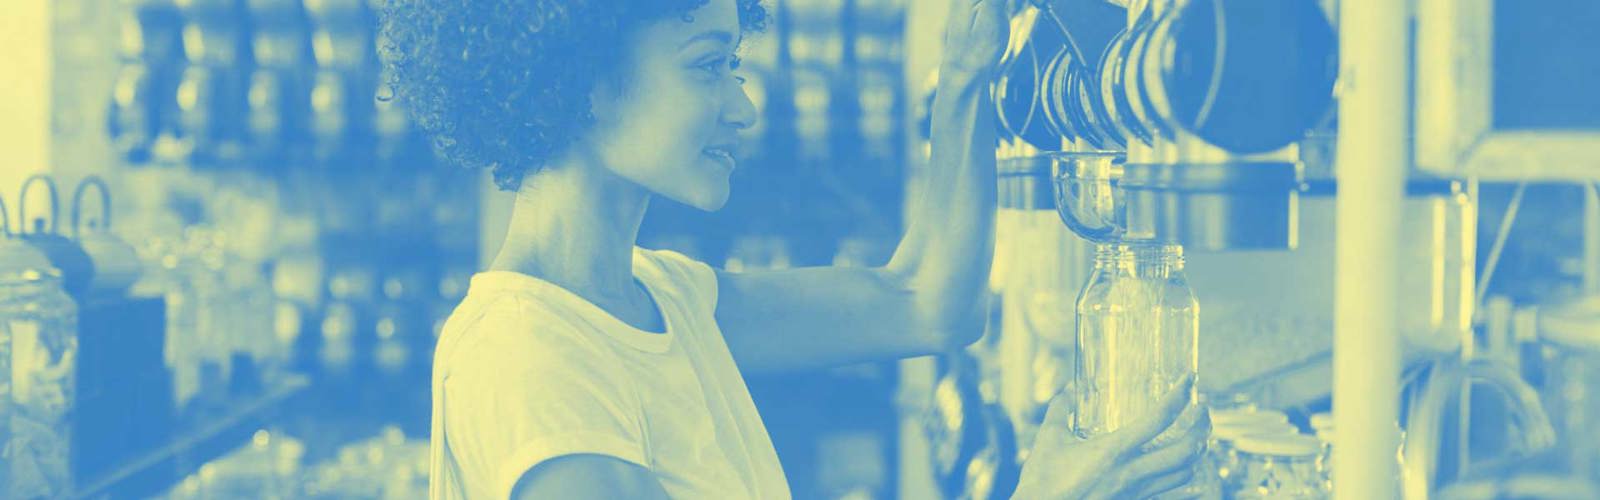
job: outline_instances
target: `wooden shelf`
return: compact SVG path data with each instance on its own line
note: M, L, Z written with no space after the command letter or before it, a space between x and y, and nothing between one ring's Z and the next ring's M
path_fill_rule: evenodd
M224 411L210 418L202 418L177 432L169 443L138 456L91 481L80 483L81 487L70 497L99 499L106 498L145 497L159 493L200 465L226 452L245 440L258 428L268 423L272 417L285 403L311 386L310 379L302 375L293 375L273 384L262 394L239 401Z

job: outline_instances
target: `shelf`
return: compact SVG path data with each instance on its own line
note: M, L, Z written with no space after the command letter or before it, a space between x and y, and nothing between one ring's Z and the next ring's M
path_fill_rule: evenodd
M120 498L128 496L149 496L163 490L200 465L233 448L270 419L288 401L305 391L311 385L309 377L294 375L274 384L262 394L244 399L212 418L202 418L176 433L171 442L143 454L82 485L72 498Z

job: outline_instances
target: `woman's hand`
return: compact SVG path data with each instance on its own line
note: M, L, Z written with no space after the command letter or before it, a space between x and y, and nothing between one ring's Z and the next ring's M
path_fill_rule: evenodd
M917 189L907 190L912 199L905 214L906 230L890 261L881 268L823 267L747 273L718 272L716 320L738 365L745 372L788 370L932 354L968 344L980 337L987 319L986 309L997 205L995 148L997 144L994 105L990 96L990 81L1010 36L1010 5L1019 0L948 0L950 12L938 92L931 110L930 155Z
M1203 452L1209 432L1209 419L1200 406L1189 404L1193 381L1192 376L1162 399L1156 411L1117 431L1083 441L1069 432L1070 418L1062 395L1056 396L1050 405L1023 470L1013 498L1042 499L1102 499L1147 498L1185 486L1193 479L1194 465ZM1179 433L1175 440L1168 440L1170 433ZM1152 442L1160 434L1163 442Z
M997 65L1008 45L1010 34L1010 17L1023 2L1016 0L950 0L950 8L944 40L944 54L940 74L956 73L966 75L989 75Z

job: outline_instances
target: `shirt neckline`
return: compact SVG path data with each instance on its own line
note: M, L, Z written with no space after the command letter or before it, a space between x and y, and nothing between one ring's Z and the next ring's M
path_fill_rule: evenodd
M615 340L636 349L648 352L660 353L668 350L678 330L676 316L671 311L672 305L662 290L658 290L658 276L640 250L636 247L632 264L633 278L645 291L651 300L654 309L661 319L665 331L653 332L638 328L624 321L585 298L561 286L534 276L514 271L496 270L481 271L472 277L469 292L499 290L517 291L547 296L576 313L583 320Z

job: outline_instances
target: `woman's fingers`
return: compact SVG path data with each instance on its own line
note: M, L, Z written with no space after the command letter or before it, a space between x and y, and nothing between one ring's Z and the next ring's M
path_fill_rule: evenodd
M1192 470L1193 466L1185 466L1186 462L1176 455L1170 449L1137 457L1135 462L1119 464L1098 480L1089 496L1093 498L1118 499L1127 498L1147 498L1147 495L1134 495L1146 489L1155 489L1169 482L1166 478L1184 475L1186 470Z
M1203 441L1209 439L1211 428L1208 409L1201 405L1189 405L1174 423L1155 438L1142 444L1139 449L1144 452L1171 445L1174 440L1186 437L1198 438Z
M1009 7L1010 0L949 0L949 16L945 30L945 47L944 61L951 69L966 72L980 73L990 71L999 61L1009 39L1011 13Z
M1195 475L1194 467L1182 467L1155 474L1142 474L1122 465L1111 471L1099 480L1087 497L1095 499L1119 500L1129 498L1147 499L1183 487L1192 482Z
M1070 429L1072 417L1071 398L1064 390L1056 394L1050 401L1047 407L1046 413L1041 424L1041 428L1056 429Z
M1194 482L1196 476L1195 467L1188 467L1151 478L1135 485L1131 488L1123 492L1123 496L1129 498L1149 499L1158 497L1162 500L1167 500L1189 497L1177 493Z
M1046 412L1033 438L1030 455L1050 453L1054 450L1067 447L1071 434L1071 412L1069 406L1069 397L1063 393L1057 393L1050 401L1046 408Z
M1173 425L1190 405L1194 376L1188 375L1162 398L1152 412L1139 418L1129 425L1115 432L1120 435L1119 447L1125 450L1135 450Z
M1171 444L1123 461L1117 468L1124 486L1143 484L1157 477L1192 468L1204 451L1205 437L1190 432Z
M1156 463L1174 457L1185 457L1176 468L1145 479L1134 478L1132 488L1122 492L1124 497L1141 498L1155 498L1159 500L1176 500L1202 497L1202 487L1194 482L1198 462L1203 458L1211 429L1208 412L1200 405L1190 405L1176 423L1165 432L1146 444L1148 450L1145 456L1150 457L1150 467L1161 467L1165 464Z

